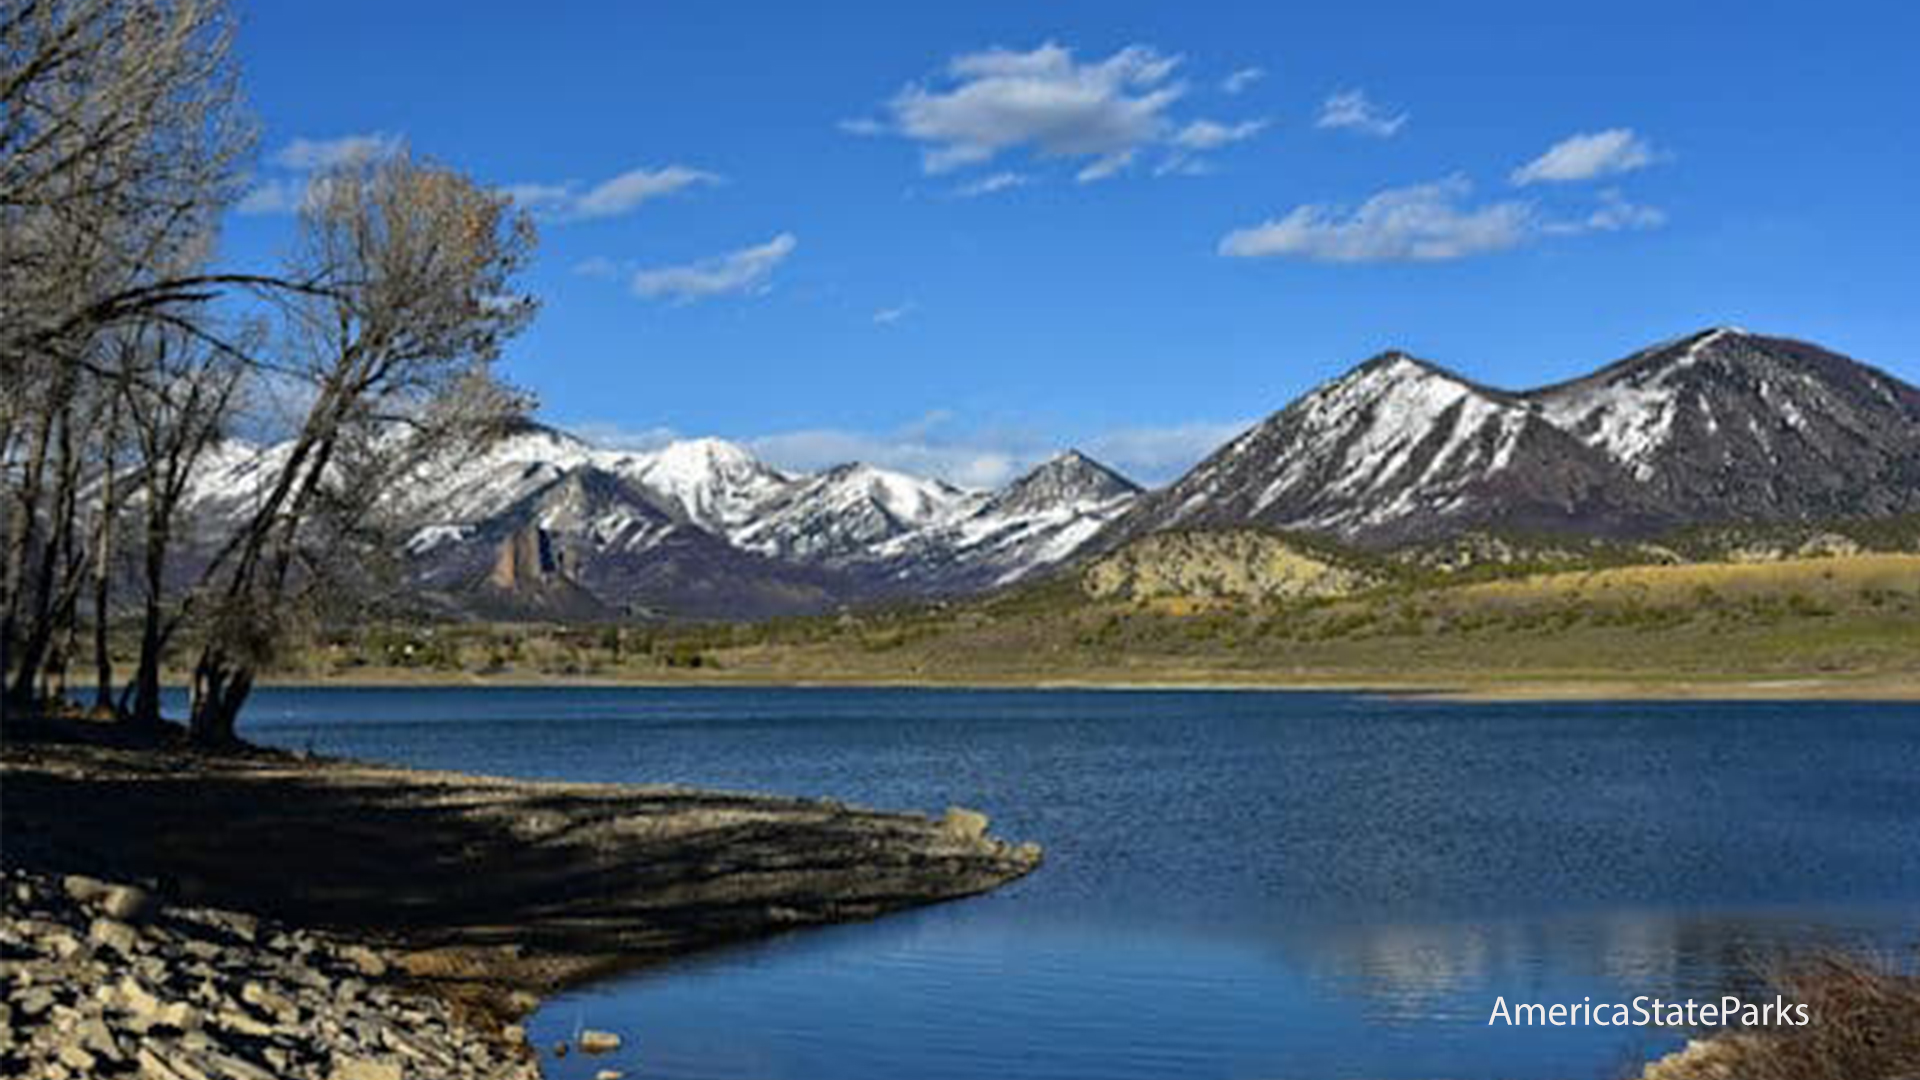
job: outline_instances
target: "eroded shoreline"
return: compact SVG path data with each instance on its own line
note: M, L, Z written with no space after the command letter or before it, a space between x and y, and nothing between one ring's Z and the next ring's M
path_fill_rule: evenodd
M323 959L354 948L376 957L382 985L446 1011L459 1040L511 1048L517 1022L547 994L615 969L648 965L722 944L813 925L856 920L993 889L1036 868L1040 850L993 839L982 815L952 811L942 821L850 807L834 802L656 787L508 780L261 752L216 757L10 737L0 759L0 822L4 822L8 934L47 959L44 977L86 982L148 969L150 983L213 945L187 945L231 917L262 919L282 941L318 943L305 951ZM181 1002L194 1011L197 1050L161 1026L155 1042L139 1031L114 1059L142 1069L139 1052L249 1060L272 1076L334 1079L366 1059L365 1076L411 1075L408 1056L381 1043L331 1046L324 1008L302 1028L306 1050L280 1045L284 1068L264 1057L271 1040L218 1025L223 1011L271 1026L276 1020L215 986L199 1006L188 1000L208 979L184 976ZM11 1054L33 1045L36 1025L86 1021L84 1009L120 993L110 981L62 989L38 1016L8 1015ZM64 893L68 874L133 885L153 903L140 922L117 920ZM219 931L229 967L259 969L253 983L305 962ZM129 926L133 939L111 926L95 941L93 923L103 920ZM523 1042L514 1060L533 1060Z

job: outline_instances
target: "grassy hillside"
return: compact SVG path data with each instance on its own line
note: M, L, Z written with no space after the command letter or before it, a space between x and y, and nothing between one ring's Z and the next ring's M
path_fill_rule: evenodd
M1554 692L1800 692L1920 693L1920 553L1868 552L1755 560L1636 565L1613 550L1555 562L1532 555L1462 571L1229 534L1208 539L1158 537L1081 571L984 600L748 624L617 626L447 625L365 628L330 636L290 656L281 679L531 681L559 678L661 682L1217 682L1441 687L1486 692L1549 688Z

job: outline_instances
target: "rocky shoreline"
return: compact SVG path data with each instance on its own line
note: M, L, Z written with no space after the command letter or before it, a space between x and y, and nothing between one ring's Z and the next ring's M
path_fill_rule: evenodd
M230 911L161 906L144 888L10 869L5 872L6 917L0 921L0 955L6 962L6 1002L0 1005L0 1074L57 1080L125 1076L165 1080L403 1080L409 1076L535 1080L541 1075L531 1048L508 1027L487 1031L454 1003L407 985L395 955Z
M984 816L955 808L938 821L817 801L649 787L515 781L260 753L206 757L172 751L17 739L11 731L0 761L0 863L4 863L0 946L7 1002L0 1006L0 1073L63 1080L126 1075L165 1080L419 1080L441 1077L539 1078L539 1058L519 1022L546 994L613 969L651 964L718 944L983 892L1036 868L1040 849L992 839ZM617 1033L598 1033L570 1049L617 1048Z

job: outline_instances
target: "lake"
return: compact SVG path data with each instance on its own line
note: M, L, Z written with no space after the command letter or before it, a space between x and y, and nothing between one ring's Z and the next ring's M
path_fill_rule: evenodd
M255 695L242 732L277 745L412 765L529 777L682 784L840 798L869 806L937 812L954 803L989 812L997 835L1044 844L1048 862L1031 878L984 897L738 947L553 998L529 1024L542 1047L591 1026L625 1034L621 1054L546 1062L549 1077L582 1080L610 1066L634 1078L865 1080L1034 1080L1617 1077L1679 1042L1669 1029L1488 1027L1492 1003L1718 996L1774 950L1828 944L1900 947L1920 938L1920 705L1870 703L1648 703L1464 704L1321 692L571 689L268 689Z

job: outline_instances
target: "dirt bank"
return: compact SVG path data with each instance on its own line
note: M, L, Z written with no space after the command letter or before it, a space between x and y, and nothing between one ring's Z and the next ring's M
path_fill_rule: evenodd
M138 885L164 909L240 911L345 944L370 945L389 958L407 988L453 1005L485 1034L497 1035L549 991L614 968L644 965L713 945L816 924L854 920L988 890L1033 870L1041 852L992 839L980 815L951 811L943 821L861 809L830 802L656 787L518 781L262 753L218 757L19 738L15 729L0 754L0 851L9 870L52 880L71 873Z

